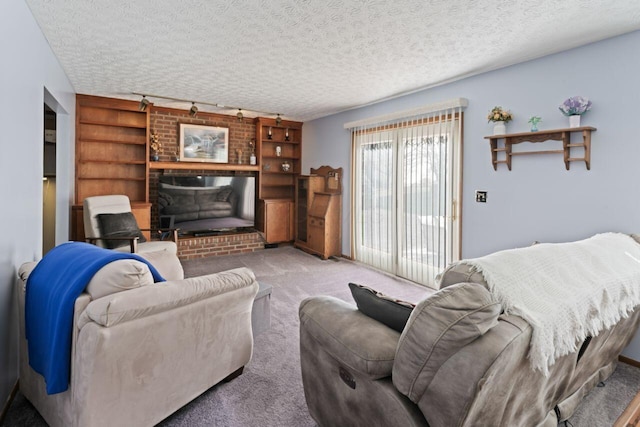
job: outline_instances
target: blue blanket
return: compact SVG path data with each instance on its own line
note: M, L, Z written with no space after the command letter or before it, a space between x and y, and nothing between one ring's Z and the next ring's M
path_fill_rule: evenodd
M25 325L28 344L29 365L45 378L47 394L59 393L68 389L70 374L72 335L74 308L75 300L84 290L95 273L105 265L113 261L123 259L135 259L147 264L156 282L165 280L148 261L137 255L109 250L85 243L77 242L68 242L53 248L37 265L28 277L25 301Z

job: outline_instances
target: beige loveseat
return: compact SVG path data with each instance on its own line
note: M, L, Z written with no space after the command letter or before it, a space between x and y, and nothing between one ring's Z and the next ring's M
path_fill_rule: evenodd
M299 309L302 376L306 400L311 415L320 426L423 426L440 427L463 426L555 426L572 415L581 400L595 385L609 377L616 367L618 356L634 336L640 322L640 312L637 308L611 327L578 343L577 350L556 359L547 376L531 368L528 356L533 327L520 316L504 314L500 303L493 299L483 275L467 265L459 264L446 271L441 278L441 289L418 304L412 311L406 325L401 333L365 315L353 305L329 296L311 297L302 302Z
M220 381L238 375L251 358L253 343L251 324L252 305L259 286L252 272L244 268L183 280L176 279L154 284L149 272L140 270L140 265L124 260L110 263L96 275L85 292L75 301L71 361L71 376L68 391L47 396L43 378L31 369L28 363L24 310L26 280L36 263L26 263L20 268L18 284L20 343L20 390L51 426L80 427L103 426L153 426ZM160 266L160 273L170 277L171 268ZM117 279L118 267L126 278ZM152 281L140 285L138 279Z

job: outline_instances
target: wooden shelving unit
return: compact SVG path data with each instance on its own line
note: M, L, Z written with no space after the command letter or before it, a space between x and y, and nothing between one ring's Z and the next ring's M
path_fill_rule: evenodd
M84 240L84 231L82 213L82 204L86 197L115 194L123 194L129 197L135 215L141 228L149 228L149 186L148 145L149 111L140 112L138 102L84 95L76 95L76 134L75 201L72 212L71 240Z
M302 122L283 121L278 126L275 119L259 117L255 119L256 135L256 153L258 165L258 199L256 224L258 229L264 233L268 244L294 240L294 216L293 206L295 195L296 177L301 173L302 135ZM283 164L289 164L289 170L284 170Z
M260 165L258 177L258 199L294 199L295 183L295 176L299 175L301 171L301 133L302 123L298 122L284 121L279 125L272 119L259 117L255 119L258 163ZM289 170L285 171L282 166L285 163L289 164ZM276 147L280 147L279 155Z
M113 194L126 194L132 203L148 203L148 168L147 164L148 152L147 144L149 116L148 112L140 112L136 102L82 95L76 96L76 192L75 203L81 205L86 197Z
M570 171L570 163L577 161L584 161L586 165L587 170L590 170L591 138L591 133L598 129L586 126L585 127L567 128L543 131L518 133L499 135L484 136L490 141L493 170L497 170L498 164L506 164L509 170L511 170L512 156L548 154L562 154L563 156L566 169ZM523 142L538 143L551 140L555 140L562 141L563 148L558 150L544 150L521 152L512 152L512 146ZM571 133L582 133L582 143L571 143ZM583 157L572 157L571 152L573 148L581 148L583 151ZM503 146L499 147L499 140L504 140ZM505 153L504 157L499 159L499 153Z

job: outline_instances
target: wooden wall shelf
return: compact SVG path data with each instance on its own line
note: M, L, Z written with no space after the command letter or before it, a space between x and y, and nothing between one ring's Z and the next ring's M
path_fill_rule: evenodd
M588 171L590 168L591 132L598 130L593 127L583 126L585 127L569 128L541 131L485 136L485 139L490 139L492 161L493 169L497 170L497 164L506 164L510 171L511 167L512 156L523 155L554 154L563 154L566 169L570 170L570 163L576 161L584 161ZM563 148L559 150L543 150L523 152L512 152L512 145L524 142L537 143L549 140L555 140L562 141ZM583 142L579 143L571 143L571 133L582 133ZM571 148L583 148L584 152L582 157L571 157ZM505 159L498 160L498 153L505 152ZM498 148L498 142L500 139L504 140L504 147Z
M149 163L150 169L162 170L166 169L181 170L207 170L230 171L259 171L259 165L235 164L227 164L229 163L222 164L198 162L186 162L182 161L178 162L169 162L153 161Z

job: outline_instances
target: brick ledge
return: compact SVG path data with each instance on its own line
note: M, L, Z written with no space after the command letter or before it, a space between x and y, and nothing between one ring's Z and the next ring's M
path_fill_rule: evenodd
M178 241L178 256L180 260L186 260L202 258L213 256L237 254L252 252L264 249L264 240L262 236L259 232L251 232L247 233L236 233L211 236L194 237L186 236L180 237Z

